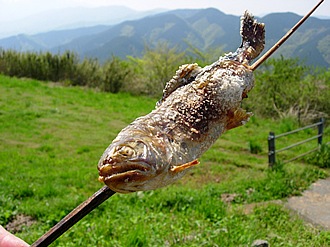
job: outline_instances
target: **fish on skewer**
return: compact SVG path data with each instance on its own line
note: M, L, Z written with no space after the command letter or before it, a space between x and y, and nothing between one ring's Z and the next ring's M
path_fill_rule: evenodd
M31 245L31 247L39 247L48 246L71 227L95 208L118 191L125 193L141 189L154 189L169 184L184 175L185 171L198 163L195 157L199 157L214 141L215 137L204 139L209 141L205 146L196 144L195 148L201 147L196 155L191 153L192 159L186 163L178 163L174 164L166 163L158 163L163 160L168 161L167 158L156 160L161 153L154 145L149 150L144 141L141 143L128 138L126 134L133 133L128 125L118 136L114 141L106 150L100 160L98 165L101 181L105 182L108 186L104 186L73 210L47 232ZM197 92L203 87L216 82L211 76L206 78L206 85L197 81L205 72L204 77L209 73L218 67L222 72L224 76L232 75L235 79L233 83L242 85L231 70L238 67L241 72L235 75L246 74L245 79L252 78L251 73L257 68L283 44L309 17L325 0L320 0L316 6L312 9L271 48L266 53L250 66L248 65L250 61L260 53L263 48L263 44L264 34L260 36L258 29L250 29L246 34L244 27L249 28L254 21L252 17L245 19L248 25L244 26L244 16L242 20L242 44L234 54L227 54L212 65L203 69L198 67L198 65L190 65L182 66L165 88L163 96L156 108L171 106L170 102L174 101L172 97L177 90L191 84L191 88L196 88L196 83L200 83ZM243 124L249 118L250 114L245 112L237 106L237 102L233 104L236 111L228 110L226 116L215 118L206 118L212 122L220 119L227 120L227 124L223 123L211 133L208 128L216 125L213 124L207 125L202 129L206 132L198 132L189 121L184 124L191 129L186 133L181 136L169 140L177 141L187 139L191 135L190 144L201 139L194 139L192 134L212 133L221 136L221 129L225 131ZM183 160L189 153L183 151L187 149L187 145L182 143L182 147L178 149L181 153L172 156L178 158L175 160ZM148 141L150 139L143 135L146 126L140 129L132 123L132 130L136 129L138 133L138 138ZM249 87L244 87L239 90L234 90L242 93L241 99L245 98L253 86L253 81ZM138 172L146 172L150 170L154 173L149 177L152 182L145 182L148 178L147 174L142 175ZM199 117L197 122L206 121L198 115L192 114L192 118ZM150 131L148 136L152 137L156 131ZM120 176L113 180L110 177L117 174ZM125 183L119 182L120 178L124 178ZM263 24L259 25L260 30L264 29ZM134 173L134 166L140 169ZM214 92L222 92L225 87ZM167 148L162 147L161 151L167 151ZM124 167L115 167L121 163ZM134 178L134 174L138 174L136 181ZM230 84L227 80L223 86ZM224 70L229 69L228 75ZM201 95L196 95L197 98L201 98ZM128 185L129 182L135 182L131 185ZM162 168L156 171L154 170L159 167ZM181 125L181 120L176 123ZM257 35L251 38L251 34ZM176 126L173 122L170 126ZM176 131L170 132L168 133L177 133ZM162 143L160 140L155 143ZM173 100L166 103L169 99ZM161 126L156 124L157 128ZM150 127L153 130L155 126ZM139 122L138 118L135 122ZM151 157L155 159L147 159ZM153 165L157 166L149 168ZM121 137L126 138L121 140ZM230 66L231 63L235 65Z
M171 80L167 83L163 92L163 96L152 112L145 116L138 118L120 132L103 154L98 164L99 180L105 183L111 190L122 193L151 190L171 184L181 177L193 166L199 164L197 160L219 137L223 132L242 125L247 122L252 114L247 112L240 107L242 101L253 87L254 83L253 71L250 67L250 62L260 54L264 48L265 38L264 24L257 22L250 13L246 12L241 19L241 28L240 32L242 39L240 47L233 53L226 54L210 65L202 68L195 64L182 65Z

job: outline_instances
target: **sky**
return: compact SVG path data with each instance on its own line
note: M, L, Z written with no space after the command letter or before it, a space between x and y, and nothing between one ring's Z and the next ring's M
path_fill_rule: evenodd
M10 21L22 19L22 18L48 10L82 6L83 7L95 7L116 5L129 7L136 10L165 9L192 8L206 8L213 7L218 9L227 14L240 15L247 9L256 16L262 16L269 13L278 12L293 12L303 16L306 13L317 4L319 0L236 0L164 0L160 1L152 0L53 0L49 1L45 0L0 0L0 21ZM325 0L321 6L316 11L314 15L317 16L326 16L330 18L330 0Z

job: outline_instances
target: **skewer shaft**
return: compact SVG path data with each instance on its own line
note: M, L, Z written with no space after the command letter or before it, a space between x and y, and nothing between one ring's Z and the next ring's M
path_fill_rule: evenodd
M31 245L31 247L42 247L50 245L54 241L65 232L81 219L102 203L114 194L116 193L110 189L106 186L104 186L95 193L89 198L73 210L47 232Z
M325 0L322 0L308 13L291 29L270 49L261 57L252 65L251 64L250 68L253 72L256 69L269 57L288 39L309 17L322 3Z

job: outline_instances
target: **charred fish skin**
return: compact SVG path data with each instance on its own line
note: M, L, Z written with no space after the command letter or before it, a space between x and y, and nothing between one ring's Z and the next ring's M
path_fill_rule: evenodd
M182 65L165 87L162 98L157 104L155 109L147 115L137 119L121 131L116 138L104 152L98 164L99 180L103 182L111 189L117 192L124 193L157 189L172 183L182 177L190 168L198 163L197 159L227 130L240 126L246 123L252 114L247 112L240 107L242 101L254 86L254 79L252 71L249 67L249 63L260 54L264 47L264 41L265 37L264 24L257 22L251 14L246 11L241 20L241 27L242 45L233 53L227 54L212 64L203 68L195 64Z

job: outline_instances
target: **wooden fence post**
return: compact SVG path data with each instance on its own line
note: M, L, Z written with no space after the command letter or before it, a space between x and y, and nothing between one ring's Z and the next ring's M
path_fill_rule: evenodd
M269 150L268 154L269 166L272 167L275 163L275 134L274 132L270 132L269 134L268 141L268 152Z
M321 145L322 143L323 135L324 125L325 119L323 118L320 119L320 124L318 126L318 136L319 134L318 140L318 144Z

